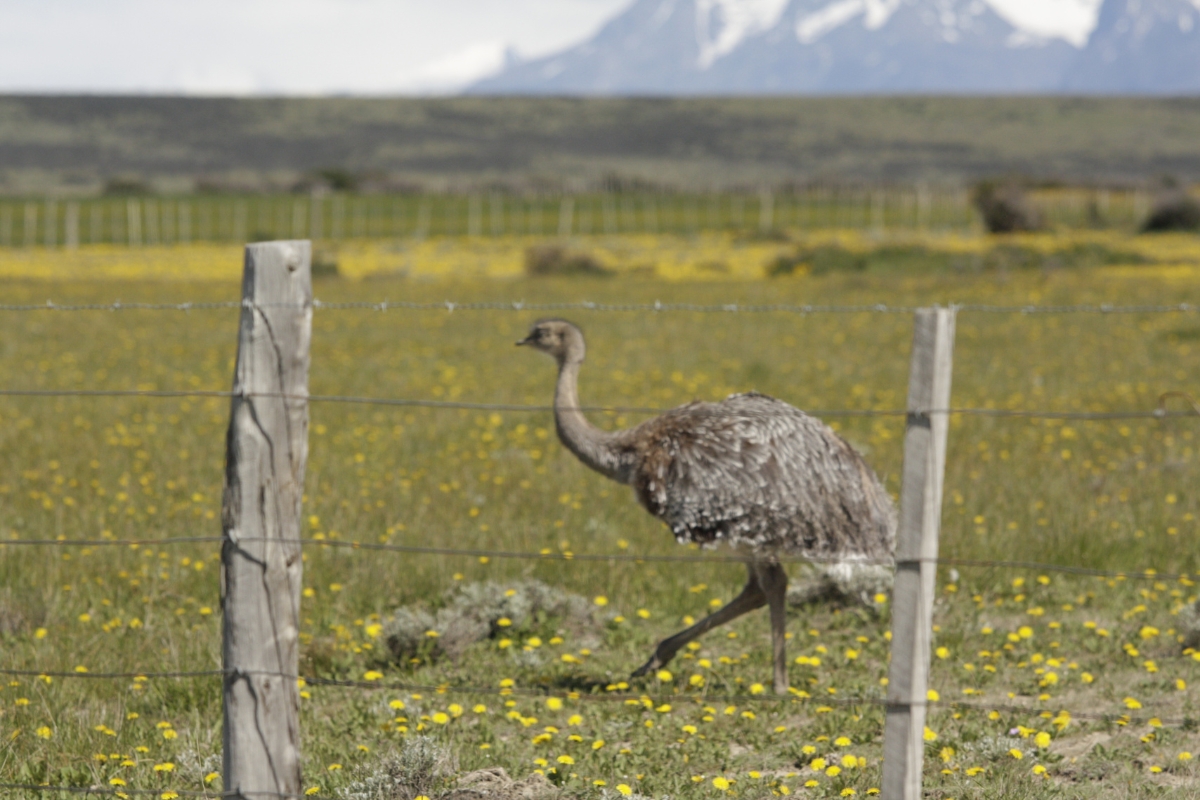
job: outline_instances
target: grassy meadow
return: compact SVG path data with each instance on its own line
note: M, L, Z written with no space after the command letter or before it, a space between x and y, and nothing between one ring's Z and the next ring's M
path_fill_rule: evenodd
M507 559L382 553L306 545L301 672L364 682L377 688L306 685L301 706L306 785L316 797L339 797L410 739L428 735L449 753L456 774L499 764L517 779L540 771L563 797L869 797L880 784L883 708L855 698L879 698L887 671L889 610L885 595L871 608L794 608L789 624L792 696L770 696L770 641L765 611L713 632L651 680L629 679L658 640L737 594L746 576L739 564ZM1194 797L1200 784L1200 660L1182 646L1181 609L1194 598L1200 567L1197 432L1194 418L1086 421L952 416L941 551L954 558L1030 561L1128 571L1130 578L1080 577L1049 571L962 567L940 571L925 781L929 798ZM880 242L862 234L827 232L799 241L734 237L598 237L571 242L614 271L609 277L523 278L524 238L356 243L337 252L339 277L315 282L320 300L870 304L1200 304L1200 240L1082 233L995 240L966 236ZM310 539L537 552L687 554L623 489L588 471L558 444L549 414L313 403L304 530ZM216 398L29 398L0 396L0 539L148 539L218 535L227 402ZM807 409L896 410L904 405L912 320L905 314L647 313L572 311L590 338L580 397L589 405L664 407L755 388ZM107 547L0 546L0 669L126 673L220 669L217 543L198 543ZM212 677L140 680L5 675L0 693L0 783L94 786L112 790L220 791L220 680ZM1200 362L1200 321L1195 314L1038 314L963 312L958 319L953 406L1068 411L1153 410L1166 391L1193 391ZM540 405L551 400L553 364L512 344L538 315L527 311L319 310L314 314L312 393ZM0 312L0 371L7 389L228 389L239 314L230 310ZM5 303L236 301L241 258L236 247L0 251ZM388 620L399 606L436 608L455 587L536 579L584 597L597 609L593 628L533 617L446 659L430 647L398 663L384 646ZM828 417L898 493L904 416ZM629 426L641 416L593 413L600 426ZM55 792L4 791L10 797L56 797ZM783 258L789 275L764 277Z

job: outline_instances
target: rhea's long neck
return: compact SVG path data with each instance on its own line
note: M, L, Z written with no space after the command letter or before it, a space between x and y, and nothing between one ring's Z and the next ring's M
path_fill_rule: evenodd
M615 435L592 426L580 409L577 387L579 369L582 362L574 359L566 359L560 364L554 404L554 409L557 432L562 443L587 466L614 480L624 483L629 481L621 466Z

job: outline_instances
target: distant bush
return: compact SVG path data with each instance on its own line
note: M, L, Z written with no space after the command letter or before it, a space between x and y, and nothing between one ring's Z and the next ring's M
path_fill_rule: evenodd
M126 196L151 194L152 190L145 182L136 178L126 176L109 178L105 183L102 191L105 196Z
M1037 230L1041 228L1041 220L1036 210L1030 204L1024 191L1014 184L997 184L984 181L976 186L973 195L973 202L982 217L987 230L992 233L1007 233Z
M532 277L569 276L607 276L613 273L605 267L591 254L571 250L563 245L555 244L542 244L529 247L525 252L525 272Z
M1151 259L1137 252L1113 249L1101 243L1079 243L1049 251L1011 242L1004 242L979 253L965 254L935 250L919 245L894 245L861 252L850 251L837 245L826 245L810 248L801 248L793 253L780 255L766 266L767 277L789 276L803 269L814 275L837 273L865 273L880 274L945 272L950 271L999 271L1090 267L1150 263Z
M1200 230L1200 203L1183 191L1174 191L1160 197L1140 229L1144 232L1191 231Z

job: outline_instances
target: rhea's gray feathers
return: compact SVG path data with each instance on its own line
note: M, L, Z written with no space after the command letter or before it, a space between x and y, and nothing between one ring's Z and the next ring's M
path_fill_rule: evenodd
M643 505L671 528L678 541L710 545L722 542L760 552L778 552L832 560L891 560L897 519L890 497L858 452L822 422L783 402L758 393L736 394L719 403L694 402L616 435L629 468L629 480Z

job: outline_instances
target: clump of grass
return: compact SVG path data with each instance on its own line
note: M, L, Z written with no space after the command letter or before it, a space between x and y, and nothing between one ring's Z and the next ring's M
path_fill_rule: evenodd
M550 243L531 246L525 250L525 273L532 277L571 276L607 276L613 273L591 254L571 249L562 244Z
M445 787L455 770L454 759L449 750L427 735L407 738L400 750L387 755L373 766L362 768L357 778L338 791L338 796L344 800L412 800L421 796L432 797Z
M451 590L445 597L446 605L434 612L420 606L399 608L385 627L385 640L392 656L401 662L424 654L432 658L460 656L471 644L509 632L524 631L552 621L579 636L597 628L599 624L592 606L585 598L534 579L512 583L485 582L468 584Z
M987 230L992 233L1006 233L1034 231L1042 227L1040 216L1037 211L1030 203L1024 191L1015 184L999 184L991 182L984 182L977 185L973 194L973 201L982 218Z

